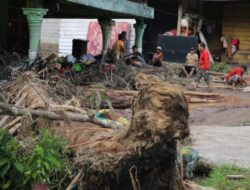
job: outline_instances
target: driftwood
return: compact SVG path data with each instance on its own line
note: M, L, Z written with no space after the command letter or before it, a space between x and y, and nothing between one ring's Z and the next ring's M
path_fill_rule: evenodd
M31 116L44 118L54 120L60 120L73 121L84 122L88 122L103 126L103 127L112 128L118 128L123 126L121 125L120 125L112 123L108 123L106 124L102 123L94 117L92 118L87 115L74 113L66 112L59 114L54 112L48 111L34 110L27 108L19 107L15 107L9 104L3 103L0 102L0 108L1 110L0 115L19 116L29 115L30 114Z

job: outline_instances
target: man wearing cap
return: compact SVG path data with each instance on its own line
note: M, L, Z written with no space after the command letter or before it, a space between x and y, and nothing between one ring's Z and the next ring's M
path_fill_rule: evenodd
M184 72L186 73L187 77L188 78L192 77L193 74L197 66L198 62L198 54L196 53L195 52L194 48L192 47L191 46L190 51L187 55L186 58L186 62L184 66Z
M153 65L157 67L161 67L162 66L163 58L162 48L159 46L158 46L156 51L153 56L153 60L151 61L153 61Z
M210 61L209 52L205 49L206 46L204 42L201 42L198 46L198 48L200 52L199 64L198 65L197 77L196 81L194 85L194 88L197 88L199 83L202 78L204 79L208 86L209 91L211 91L210 78L209 72L210 66Z
M241 84L243 85L247 85L246 81L242 78L245 72L247 72L247 66L245 65L243 65L234 69L230 72L228 74L225 79L225 80L228 85L232 85L232 89L235 90L237 85Z

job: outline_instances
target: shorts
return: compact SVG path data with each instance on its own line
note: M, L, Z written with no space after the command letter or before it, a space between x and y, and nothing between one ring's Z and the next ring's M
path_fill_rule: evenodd
M185 69L189 74L192 70L192 69L196 70L196 66L193 66L185 65Z
M154 64L155 67L161 67L162 66L162 62L158 61L157 60Z
M196 82L201 82L199 81L203 78L208 85L210 82L210 76L208 72L207 74L207 70L199 70L198 69L197 74Z
M231 77L226 81L228 85L232 85L234 83L235 84L239 84L240 83L239 76L237 75L235 75Z

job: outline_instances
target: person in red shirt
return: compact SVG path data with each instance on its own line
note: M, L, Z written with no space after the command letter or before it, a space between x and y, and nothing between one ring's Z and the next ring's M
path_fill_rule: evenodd
M210 78L209 72L210 66L210 58L209 53L206 49L206 46L204 42L201 42L198 46L198 48L200 52L200 56L198 66L197 76L196 81L194 85L194 88L197 88L199 83L202 78L204 79L208 86L209 91L211 91Z
M232 85L232 89L234 90L236 89L236 85L240 84L244 84L244 85L248 84L242 79L244 78L242 78L244 73L247 72L247 67L246 65L242 65L242 66L236 68L229 72L225 79L225 80L228 85Z

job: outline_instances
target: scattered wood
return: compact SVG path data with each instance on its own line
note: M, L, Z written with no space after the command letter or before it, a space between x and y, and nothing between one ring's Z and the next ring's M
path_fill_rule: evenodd
M18 117L16 118L10 122L6 125L4 125L3 129L8 129L12 127L22 120L22 117Z
M209 71L209 74L217 76L225 76L226 74L227 73L217 72Z
M138 93L138 91L130 91L112 90L108 90L106 93L110 98L113 104L113 107L118 109L119 108L130 108L133 100L137 95ZM184 93L187 99L188 103L213 103L220 102L224 101L224 97L222 95L214 93L197 92L193 91L184 91ZM108 105L104 103L101 105L107 108L109 106Z
M9 132L12 136L22 125L23 124L19 123L17 124L13 127L9 129Z

